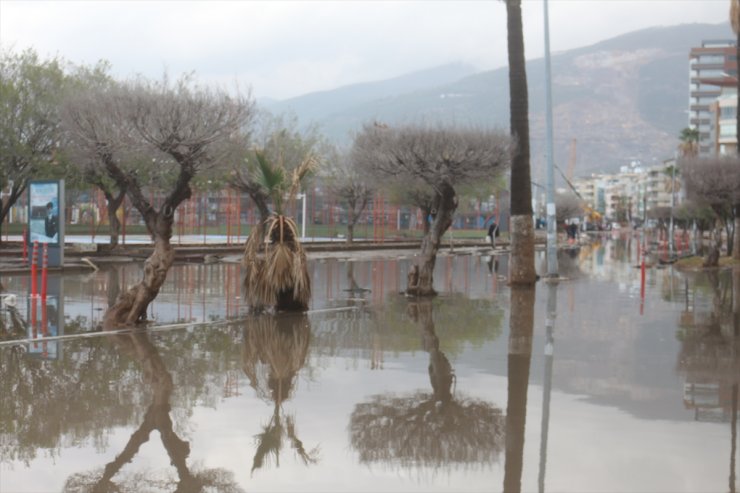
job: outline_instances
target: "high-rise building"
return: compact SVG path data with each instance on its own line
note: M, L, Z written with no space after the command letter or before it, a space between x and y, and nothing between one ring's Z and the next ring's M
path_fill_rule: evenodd
M700 47L691 48L689 56L689 110L688 127L699 129L699 155L710 155L714 149L711 137L712 125L712 115L710 109L713 104L721 94L721 89L717 84L706 83L706 80L728 78L734 78L738 76L735 42L734 40L705 40Z

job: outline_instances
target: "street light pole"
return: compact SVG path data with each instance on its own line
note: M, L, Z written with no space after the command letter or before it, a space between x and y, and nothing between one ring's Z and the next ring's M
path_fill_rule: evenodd
M547 238L547 277L558 278L556 208L554 200L554 171L553 148L553 117L552 100L549 25L548 0L544 0L544 29L545 47L546 99L546 147L547 169Z

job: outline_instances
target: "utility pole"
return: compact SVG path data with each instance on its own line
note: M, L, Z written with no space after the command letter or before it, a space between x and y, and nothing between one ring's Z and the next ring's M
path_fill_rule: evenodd
M553 147L553 113L552 104L551 71L549 32L548 0L544 0L544 19L546 94L546 147L547 169L547 205L547 277L558 278L556 208L554 200L554 170Z

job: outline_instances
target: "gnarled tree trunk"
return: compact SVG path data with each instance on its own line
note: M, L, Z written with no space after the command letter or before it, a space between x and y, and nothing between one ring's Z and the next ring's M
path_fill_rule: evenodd
M433 273L436 261L436 255L439 249L442 237L452 224L453 216L458 204L457 196L454 189L447 183L440 187L436 200L436 212L432 213L432 220L428 232L422 240L421 253L418 262L412 269L409 276L406 294L414 296L435 296L436 292L433 287Z

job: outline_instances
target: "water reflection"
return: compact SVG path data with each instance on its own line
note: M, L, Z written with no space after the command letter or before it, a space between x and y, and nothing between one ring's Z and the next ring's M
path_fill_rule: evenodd
M506 447L503 491L507 493L516 493L521 491L521 483L523 467L524 442L526 422L527 396L532 349L532 341L534 321L535 289L531 287L512 286L511 291L510 331L509 336L507 370L508 379L506 419Z
M97 470L74 474L65 482L64 492L88 491L99 492L122 491L150 491L158 489L179 492L196 492L211 488L221 491L244 491L234 483L233 473L222 469L211 469L193 472L186 462L190 452L190 444L178 436L173 427L170 401L173 391L173 380L158 350L152 343L147 333L142 331L130 334L111 336L118 350L123 354L137 362L143 374L143 380L151 389L151 402L138 429L134 431L123 449L113 460L104 466L102 473ZM177 479L170 476L159 477L154 474L143 475L131 474L125 475L117 482L112 481L123 466L132 461L139 451L142 445L148 441L153 431L157 431L171 464L176 469Z
M245 322L243 333L242 360L243 369L249 380L251 386L260 398L273 404L273 414L261 432L256 436L257 448L253 461L252 472L264 466L266 462L273 460L276 466L280 467L280 453L283 448L283 441L287 442L301 460L307 465L317 463L319 459L319 447L307 451L297 434L295 420L293 416L283 416L282 404L291 397L294 390L298 373L305 364L308 353L311 331L308 316L304 313L282 313L275 315L262 315L252 318Z
M707 272L705 288L709 290L711 301L708 307L708 313L693 313L693 317L682 317L682 323L679 334L682 344L678 359L678 369L685 375L684 404L687 408L694 409L694 420L711 421L729 421L731 430L729 478L729 491L736 492L736 467L738 400L738 385L740 381L740 271L735 270L731 273Z
M440 348L440 341L436 333L432 300L408 302L408 314L420 331L423 349L429 353L428 371L432 392L417 391L406 395L385 394L375 395L368 401L357 404L351 414L349 429L351 446L358 451L361 464L380 463L392 468L430 468L435 471L442 469L450 470L459 466L490 465L496 461L503 447L504 425L501 410L488 402L466 397L456 389L454 371L446 355Z

